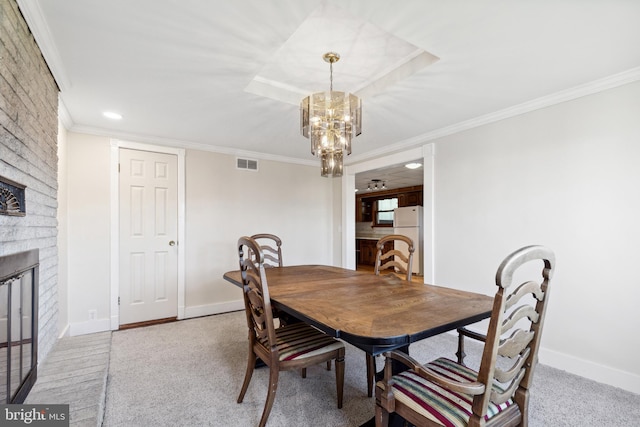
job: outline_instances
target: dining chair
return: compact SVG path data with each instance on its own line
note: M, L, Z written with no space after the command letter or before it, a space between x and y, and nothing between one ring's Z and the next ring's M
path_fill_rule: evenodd
M277 235L266 233L259 233L251 236L258 244L264 255L264 264L265 268L283 267L282 245L282 241ZM300 322L300 320L289 314L272 307L272 313L274 317L278 319L279 327L296 322ZM331 360L326 361L326 369L331 371ZM304 379L306 376L306 368L303 368L301 374Z
M383 237L379 239L376 246L377 250L374 274L379 275L383 272L388 271L394 274L404 275L405 280L410 282L412 278L412 272L413 254L415 250L412 239L403 235L392 234ZM375 357L367 353L366 358L367 392L368 397L372 397L373 391L374 378L376 374L376 368ZM406 247L406 251L401 250Z
M476 334L483 337L484 346L478 371L461 363L445 358L440 358L423 365L403 352L395 351L385 353L384 379L376 384L376 426L388 426L390 412L394 412L416 426L528 426L528 414L529 391L537 361L539 347L549 295L549 286L555 265L555 257L552 251L542 246L528 246L513 252L499 266L496 276L497 291L495 295L491 318L485 335ZM393 361L399 362L409 368L403 372L393 375ZM520 278L528 277L512 290L515 275ZM534 268L541 273L534 274Z
M264 254L256 240L245 236L238 240L239 261L243 286L243 295L248 329L249 351L245 377L237 402L242 402L251 379L258 357L269 367L269 385L267 397L259 425L261 427L265 426L275 399L280 371L301 369L335 359L336 385L338 408L342 408L343 398L345 345L341 342L302 322L275 328L271 307L271 303L265 270Z

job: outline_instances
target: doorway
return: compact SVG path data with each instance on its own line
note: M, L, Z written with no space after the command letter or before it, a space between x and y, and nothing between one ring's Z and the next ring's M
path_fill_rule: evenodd
M115 330L123 326L184 318L184 250L181 244L184 240L184 150L120 141L112 141L112 159L113 169L111 191L112 215L116 220L112 221L111 270L111 329Z
M376 249L375 244L378 239L386 235L395 233L393 226L395 208L418 205L422 205L423 194L424 172L422 166L423 159L419 158L412 161L405 161L399 164L392 165L360 172L355 175L356 197L355 228L356 234L356 270L369 271L373 270ZM421 264L417 260L413 262L416 267ZM419 165L409 169L408 165ZM414 238L416 245L418 245L418 241ZM420 250L416 255L420 257ZM420 235L420 244L423 239Z
M434 268L433 197L434 150L432 144L428 144L392 154L384 155L374 159L346 166L342 182L342 267L356 269L356 226L355 215L356 209L355 202L356 176L364 176L359 174L370 171L387 168L394 165L403 165L417 159L422 159L423 187L423 239L425 250L423 255L424 277L425 283L433 283L435 273Z

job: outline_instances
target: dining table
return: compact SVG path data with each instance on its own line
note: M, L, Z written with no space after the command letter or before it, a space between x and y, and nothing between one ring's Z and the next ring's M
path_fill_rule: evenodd
M265 269L267 284L272 305L280 311L311 325L331 336L344 341L374 356L387 351L398 349L408 354L410 344L490 317L493 303L492 296L447 287L406 281L392 273L385 275L376 275L372 273L325 265L297 265ZM240 270L225 272L224 279L239 287L243 286ZM401 371L403 366L394 366L394 371ZM373 425L373 419L363 425Z
M411 343L486 319L491 315L493 298L486 295L440 286L408 282L393 274L381 275L332 266L320 265L299 265L265 269L268 287L272 305L278 309L317 328L327 334L344 341L372 355L377 355L389 350L407 348ZM239 270L224 273L224 279L242 288L242 278Z

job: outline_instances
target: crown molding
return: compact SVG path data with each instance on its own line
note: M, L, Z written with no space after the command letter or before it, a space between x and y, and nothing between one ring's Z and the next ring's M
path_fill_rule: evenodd
M640 80L640 66L629 70L542 97L501 110L461 122L397 142L380 149L371 151L351 158L345 165L349 165L370 159L384 156L416 146L432 142L437 139L488 124L579 98L638 81Z
M70 88L71 84L65 72L61 58L53 40L54 40L38 2L31 0L17 0L18 6L47 64L52 73L60 91Z
M74 125L73 121L59 93L58 100L58 119L67 130L71 129Z
M295 158L258 152L237 149L229 147L223 147L206 144L153 136L142 135L122 132L116 132L112 130L94 127L74 125L66 130L73 132L105 137L113 139L172 147L196 150L243 157L248 157L254 159L275 161L285 163L295 164L307 166L318 166L318 162L313 160Z
M387 156L419 146L431 143L440 138L544 108L607 90L640 80L640 66L633 69L569 89L475 118L442 128L388 145L382 148L358 155L350 156L345 161L345 166L353 165L368 160ZM256 152L172 139L117 132L101 128L73 125L65 128L71 131L127 140L205 151L237 156L249 157L257 159L311 166L317 166L316 160L302 159Z

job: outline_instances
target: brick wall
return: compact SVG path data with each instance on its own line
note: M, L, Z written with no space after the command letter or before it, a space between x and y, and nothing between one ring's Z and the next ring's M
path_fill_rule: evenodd
M26 217L0 215L0 256L39 247L40 257L39 357L40 361L49 352L58 336L57 270L58 266L57 235L57 170L58 88L18 7L15 0L0 0L0 176L27 186L25 195Z

